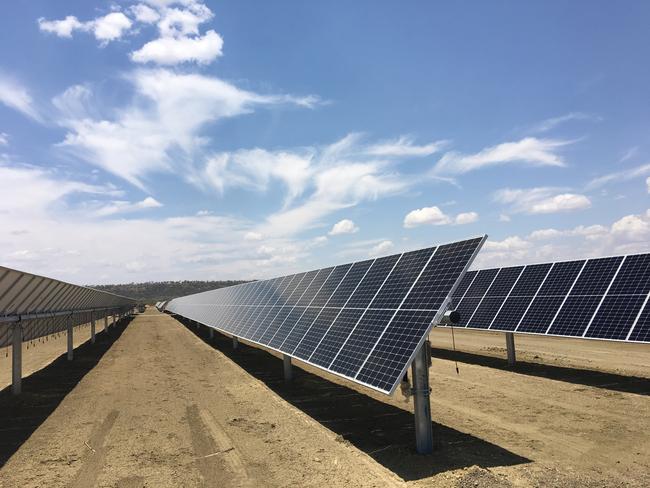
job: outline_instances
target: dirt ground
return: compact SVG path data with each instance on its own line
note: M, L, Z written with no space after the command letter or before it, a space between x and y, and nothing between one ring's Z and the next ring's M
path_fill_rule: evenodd
M432 332L431 405L438 448L432 456L414 454L412 403L399 393L390 398L296 363L293 385L284 385L281 362L271 354L244 344L234 351L231 340L218 334L212 342L204 329L184 324L151 309L128 324L98 335L97 344L81 343L73 363L60 358L23 380L25 393L16 400L6 387L0 394L0 487L68 486L72 487L343 486L489 487L530 486L580 487L585 486L650 486L650 348L646 346L517 336L518 365L512 370L506 366L503 334L455 331L457 352L452 351L450 330ZM26 371L47 365L47 347L51 357L64 352L65 340L60 337L61 349L51 340L25 352ZM7 383L9 362L0 357L0 388Z

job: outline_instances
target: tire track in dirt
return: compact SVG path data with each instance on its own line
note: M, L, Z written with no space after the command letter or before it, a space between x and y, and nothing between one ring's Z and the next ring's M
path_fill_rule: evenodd
M107 449L104 445L105 439L112 428L119 414L118 410L111 410L99 426L94 429L86 445L89 447L89 453L84 457L83 464L70 486L72 488L86 488L94 485L100 472L103 467Z
M254 486L249 477L243 461L229 436L208 411L200 408L196 403L187 407L187 419L190 429L193 448L197 456L196 464L204 480L204 486L222 486L245 487Z

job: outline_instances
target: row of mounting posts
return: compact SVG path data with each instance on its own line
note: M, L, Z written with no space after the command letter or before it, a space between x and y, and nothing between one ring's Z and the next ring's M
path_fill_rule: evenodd
M17 395L21 394L22 388L22 354L23 332L22 322L18 321L13 324L12 329L12 391L13 395ZM69 314L66 319L67 360L71 362L74 358L74 336L73 315ZM90 340L93 345L96 341L96 321L95 312L91 312L91 335ZM112 313L112 324L113 326L120 320L132 314L129 312ZM109 331L109 314L104 315L104 330Z

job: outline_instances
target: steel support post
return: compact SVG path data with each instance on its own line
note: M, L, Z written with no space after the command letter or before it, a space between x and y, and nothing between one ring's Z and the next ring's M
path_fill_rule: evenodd
M213 328L209 328L209 339L212 340L214 339L214 330Z
M237 337L235 336L233 336L232 339L232 345L234 350L238 349L239 342Z
M67 357L68 361L72 361L74 357L73 331L72 318L71 314L67 319Z
M287 384L291 383L293 377L293 373L291 360L291 356L285 355L283 355L284 378L284 379Z
M12 393L15 395L20 395L22 388L22 325L18 323L13 324L12 337Z
M91 342L93 345L96 341L96 321L94 311L91 315Z
M108 316L107 314L104 318L104 331L107 331L108 329Z
M415 426L416 442L416 449L419 454L430 454L433 450L433 435L431 415L428 360L427 352L425 346L421 346L415 356L412 366L413 390Z
M510 367L514 366L516 362L515 342L514 338L514 334L510 332L505 333L506 338L507 360Z
M112 317L112 327L114 328L116 324L116 314L113 314Z

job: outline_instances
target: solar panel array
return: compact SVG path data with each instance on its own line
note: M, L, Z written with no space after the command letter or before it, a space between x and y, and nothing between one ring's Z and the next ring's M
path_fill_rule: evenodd
M389 394L393 392L411 361L417 348L424 341L433 322L443 313L455 287L485 240L484 237L363 261L234 286L174 299L167 303L166 310L268 348L273 349L328 371Z
M650 342L650 253L583 260L548 263L471 271L465 274L453 297L454 305L462 319L455 327L512 332L635 342Z
M89 323L93 317L96 321L114 313L123 312L135 306L136 302L128 298L86 287L76 285L0 266L0 347L8 346L11 342L11 331L12 323L20 322L22 329L22 340L27 341L65 330L70 319L73 326Z

